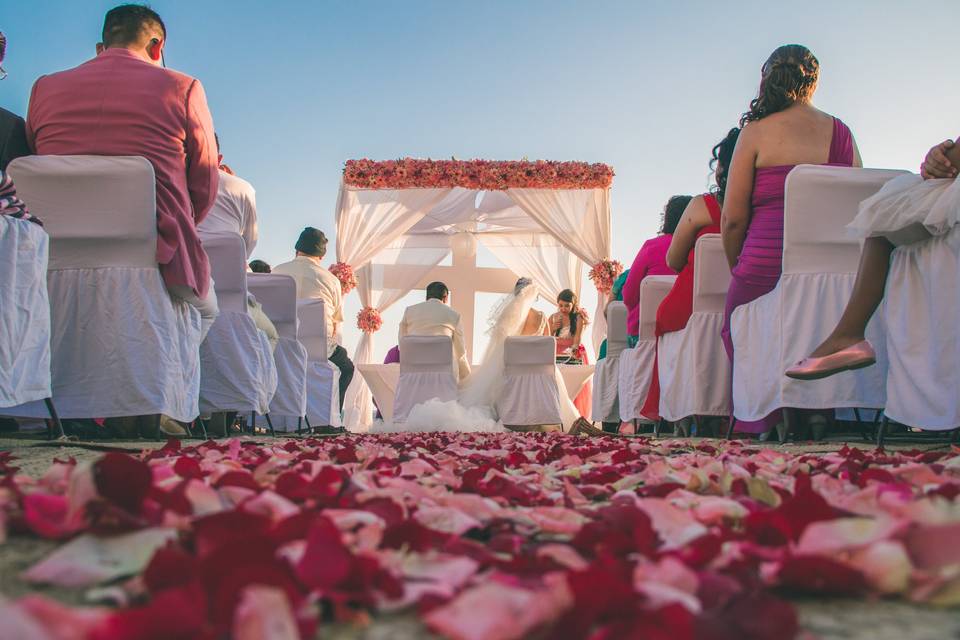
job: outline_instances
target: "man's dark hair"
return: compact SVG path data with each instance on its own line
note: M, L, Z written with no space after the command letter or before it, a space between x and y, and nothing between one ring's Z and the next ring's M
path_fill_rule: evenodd
M152 28L158 28L166 40L166 30L163 21L155 11L146 5L132 4L126 4L115 7L106 13L102 34L102 42L105 47L116 46L125 46L139 42L146 31Z
M447 296L449 291L447 286L442 282L437 281L429 284L426 289L426 296L427 300L434 299L442 300Z
M269 264L262 260L254 259L249 263L249 267L252 272L257 273L271 273L271 268Z

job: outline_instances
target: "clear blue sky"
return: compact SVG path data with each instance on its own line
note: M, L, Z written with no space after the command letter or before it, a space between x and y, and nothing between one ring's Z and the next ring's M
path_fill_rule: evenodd
M896 0L773 2L511 1L303 2L235 0L161 0L151 3L168 24L167 64L203 80L228 164L257 187L262 237L255 255L273 263L286 260L298 231L308 223L334 233L334 207L342 162L349 158L441 157L603 161L616 168L613 192L614 257L629 263L643 240L655 233L662 205L671 194L700 192L707 188L709 149L738 118L756 92L761 64L776 46L790 42L806 43L820 59L823 74L816 105L842 118L854 131L866 166L917 168L924 151L934 142L960 134L960 63L954 30L960 21L960 1L909 3ZM8 35L7 79L0 84L0 106L25 114L31 83L41 74L74 66L93 55L104 13L116 2L97 0L4 0L0 28ZM391 345L387 335L378 344L378 355ZM347 325L358 307L353 293Z

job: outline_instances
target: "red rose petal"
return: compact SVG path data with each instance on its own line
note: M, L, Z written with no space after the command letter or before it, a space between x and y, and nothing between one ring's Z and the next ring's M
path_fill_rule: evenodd
M94 478L98 493L108 501L131 513L139 513L144 499L149 492L152 481L151 471L147 464L127 454L116 453L110 452L94 464Z

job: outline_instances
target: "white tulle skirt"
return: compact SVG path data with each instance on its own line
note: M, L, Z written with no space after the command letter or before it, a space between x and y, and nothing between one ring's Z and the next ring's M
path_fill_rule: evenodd
M924 180L916 174L904 174L889 181L877 193L860 204L858 214L847 227L861 237L885 237L897 246L908 244L946 233L960 221L960 179L938 179Z
M467 407L456 401L442 401L435 399L412 407L405 422L395 423L388 421L376 421L371 427L368 433L427 432L502 432L506 429L495 417L492 408L475 406Z

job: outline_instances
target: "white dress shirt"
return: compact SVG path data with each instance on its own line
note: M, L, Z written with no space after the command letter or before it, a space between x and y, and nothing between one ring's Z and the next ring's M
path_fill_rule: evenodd
M339 279L319 264L319 259L306 256L297 256L291 261L276 266L272 269L272 273L284 274L293 277L295 281L298 299L323 299L324 305L328 351L329 357L338 345L337 327L343 320L342 297L342 289Z
M425 302L410 306L405 311L399 327L399 338L409 335L436 336L442 335L451 337L453 344L454 374L458 380L464 380L470 373L470 366L467 360L460 314L449 306L436 299L430 299Z
M198 231L202 234L233 233L241 235L244 240L247 259L251 256L258 240L258 233L255 191L252 185L243 179L220 170L219 175L219 184L215 201L207 216L198 226Z

